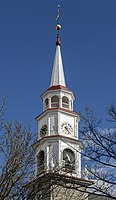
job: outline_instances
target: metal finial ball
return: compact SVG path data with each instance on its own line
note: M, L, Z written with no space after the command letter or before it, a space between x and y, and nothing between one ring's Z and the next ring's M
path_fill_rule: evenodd
M59 25L56 25L56 30L60 30L61 29L61 25L57 24Z

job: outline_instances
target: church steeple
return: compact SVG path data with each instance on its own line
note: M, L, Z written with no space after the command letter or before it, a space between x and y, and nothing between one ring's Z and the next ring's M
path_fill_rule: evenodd
M57 35L56 47L56 51L54 61L52 75L50 87L54 86L59 85L66 87L64 74L63 65L61 53L60 46L61 45L60 41L60 37L61 36Z
M38 138L36 142L33 146L35 150L35 160L36 166L35 170L36 178L32 183L36 184L32 188L37 189L38 193L33 193L33 195L36 195L34 199L50 200L58 200L62 199L65 200L69 199L76 200L77 198L81 200L86 198L87 194L85 193L86 187L90 184L88 180L81 178L81 149L83 148L83 144L78 138L78 124L80 120L78 113L73 111L73 105L74 97L73 92L66 87L65 82L62 59L60 48L61 44L60 39L60 34L59 34L61 27L58 22L56 27L57 31L56 51L53 68L50 88L44 92L41 96L43 103L43 111L40 115L35 118L38 124ZM60 6L58 4L58 12L57 21L59 21L59 17L60 13L59 10ZM78 190L79 187L82 190Z
M41 97L43 102L43 111L36 119L39 125L38 128L38 141L36 144L37 160L37 174L42 172L46 172L57 169L57 167L64 173L68 172L78 177L81 177L81 159L80 152L83 145L78 139L78 124L80 119L78 113L73 111L73 106L74 96L72 91L68 90L65 83L65 79L64 75L62 59L60 47L61 47L60 36L60 31L61 27L58 22L56 27L57 33L56 47L56 51L54 61L51 81L50 88L43 93ZM59 20L59 10L57 19Z

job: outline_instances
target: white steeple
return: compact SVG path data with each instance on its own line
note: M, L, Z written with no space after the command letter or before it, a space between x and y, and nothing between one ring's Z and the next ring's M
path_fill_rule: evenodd
M57 38L56 47L56 51L54 61L52 75L50 87L54 86L59 85L66 87L65 83L65 79L64 75L63 66L61 53L60 46L60 38L58 34Z

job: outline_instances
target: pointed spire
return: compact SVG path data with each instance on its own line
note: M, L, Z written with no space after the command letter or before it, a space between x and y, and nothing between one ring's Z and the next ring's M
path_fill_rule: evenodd
M54 61L52 75L50 87L54 86L59 85L66 87L65 83L65 79L64 75L63 66L61 53L60 46L61 45L60 38L60 34L59 34L61 27L58 23L56 27L57 33L56 47L56 51ZM60 7L58 4L58 12L57 21L59 22L60 13L59 9Z
M54 86L59 85L66 87L65 82L63 67L62 59L61 55L60 44L60 40L58 36L57 38L56 47L56 51L54 61L52 75L50 87Z

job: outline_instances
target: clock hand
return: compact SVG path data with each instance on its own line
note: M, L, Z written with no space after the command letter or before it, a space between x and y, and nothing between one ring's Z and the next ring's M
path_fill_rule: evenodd
M69 132L67 133L70 133L67 127L63 127Z

